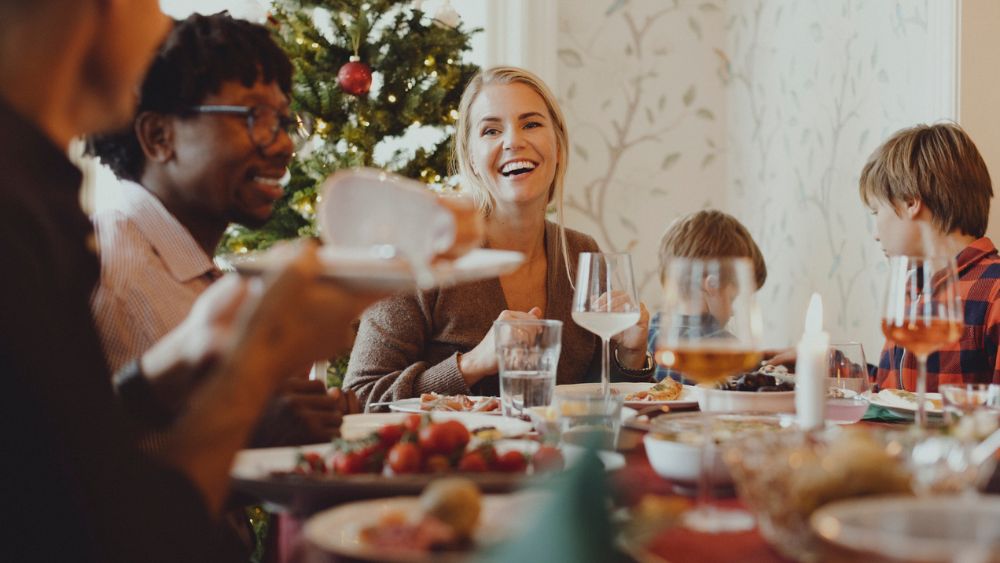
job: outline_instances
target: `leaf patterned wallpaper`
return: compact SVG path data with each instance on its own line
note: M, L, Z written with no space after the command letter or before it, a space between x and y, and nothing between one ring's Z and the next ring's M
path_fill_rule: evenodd
M954 84L953 64L939 47L955 43L955 27L935 19L955 1L771 0L559 0L558 95L567 117L572 145L565 203L568 226L593 234L604 249L632 252L642 298L652 308L658 305L657 247L661 233L676 216L711 206L734 214L748 226L766 256L769 277L759 296L765 318L767 346L789 346L798 339L810 293L819 291L824 299L827 329L836 341L861 340L873 362L883 341L878 321L886 261L873 237L873 219L857 197L857 177L867 157L882 140L901 127L953 117L953 99L945 95Z

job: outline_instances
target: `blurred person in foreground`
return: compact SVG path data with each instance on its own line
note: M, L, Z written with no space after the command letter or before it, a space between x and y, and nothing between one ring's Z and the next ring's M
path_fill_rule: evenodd
M943 383L1000 383L1000 358L997 353L1000 330L1000 257L993 242L985 236L993 190L988 169L973 141L963 129L951 122L932 125L919 125L898 131L874 151L862 170L859 185L861 199L874 216L875 236L887 257L947 255L955 256L965 327L957 343L946 345L928 357L927 390L933 392ZM877 383L884 388L902 387L912 392L916 388L917 358L900 346L888 341L882 351L878 365Z
M242 448L263 407L286 376L304 369L317 359L331 356L350 341L350 321L378 296L351 293L319 278L320 268L314 245L305 243L287 251L283 268L255 284L231 276L224 277L202 293L186 319L145 354L111 379L88 304L99 273L92 227L79 204L80 173L65 156L73 137L124 126L134 114L136 89L170 24L155 0L5 0L0 8L0 260L7 266L0 280L0 373L4 390L0 404L4 463L0 473L6 518L4 556L15 561L239 561L240 549L224 540L218 516L229 488L229 470L235 453ZM162 449L154 458L138 450L135 436L166 419L172 421Z
M196 14L177 22L157 53L142 84L135 118L122 131L90 137L88 151L111 169L121 181L115 201L99 206L93 215L102 271L92 301L92 310L110 368L115 371L142 354L183 321L200 295L221 275L211 258L231 221L256 229L271 217L274 205L284 194L280 181L294 153L289 131L295 124L289 108L293 66L265 27L222 14L206 16ZM359 411L356 397L337 388L327 392L324 381L304 379L306 372L282 382L280 395L270 402L250 444L256 447L323 442L334 437L344 414Z

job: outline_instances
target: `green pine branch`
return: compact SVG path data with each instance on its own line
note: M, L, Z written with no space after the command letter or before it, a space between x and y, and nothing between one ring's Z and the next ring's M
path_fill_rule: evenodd
M277 204L272 218L262 229L252 230L235 225L228 230L219 252L240 252L266 248L279 240L315 235L316 188L321 181L336 170L359 166L379 166L438 187L449 186L448 163L456 113L463 88L479 68L463 60L470 48L470 38L480 29L451 28L433 22L429 15L413 9L411 0L274 0L269 21L275 37L292 60L295 74L291 108L312 125L315 137L310 151L301 151L291 166L291 179L284 196ZM339 89L337 73L353 54L354 37L359 37L358 56L375 73L378 89L357 98ZM427 150L396 150L386 162L374 162L375 150L381 143L403 136L415 123L441 131L441 140ZM329 38L322 30L323 22L313 20L318 7L331 14L327 23L333 32Z

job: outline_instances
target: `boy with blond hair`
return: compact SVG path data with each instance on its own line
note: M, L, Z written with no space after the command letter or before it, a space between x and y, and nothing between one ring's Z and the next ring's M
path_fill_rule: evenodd
M706 258L739 257L749 258L753 265L756 284L758 291L766 281L767 273L766 265L760 249L745 226L730 214L711 209L691 213L673 221L661 237L659 249L659 263L661 284L665 282L667 262L672 258ZM659 329L659 312L651 320L648 335L648 349L651 354L655 353ZM657 381L661 381L668 376L683 382L683 378L676 372L659 366L654 376Z
M995 306L1000 292L1000 258L992 241L985 236L993 190L987 167L971 138L955 123L919 125L897 132L873 152L861 173L859 187L861 199L875 216L875 236L887 256L917 256L948 255L956 257L965 328L959 341L944 347L928 358L927 390L935 392L941 383L1000 383L1000 366L997 362L997 344L1000 339L1000 307ZM917 358L894 343L887 342L880 357L877 379L879 386L916 389Z

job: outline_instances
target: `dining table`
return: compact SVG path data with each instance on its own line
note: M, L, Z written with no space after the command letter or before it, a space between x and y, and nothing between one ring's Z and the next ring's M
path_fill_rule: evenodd
M641 545L630 545L623 555L625 560L633 559L642 563L680 563L691 562L706 563L738 561L752 563L783 563L792 561L770 545L756 528L747 531L726 533L703 533L686 529L677 521L644 538ZM618 450L625 456L625 466L609 475L609 479L616 506L626 510L637 505L646 497L651 496L678 504L694 504L693 490L663 478L656 473L648 460L643 444L644 431L626 426L621 431ZM266 560L270 563L342 563L350 560L325 553L310 545L302 536L302 528L308 516L281 512L273 520ZM715 503L722 507L747 508L732 490L727 493L716 492ZM867 427L898 427L900 423L862 421L854 424ZM841 558L833 557L832 561L853 561L857 555Z
M659 561L676 563L691 562L727 562L736 560L761 563L770 562L780 563L790 561L783 557L768 544L756 529L744 532L720 534L707 534L690 531L678 526L671 526L654 536L635 558L653 563ZM685 491L655 473L647 458L642 442L644 431L626 427L621 430L619 451L625 456L626 465L609 475L616 504L623 507L633 506L647 495L694 501ZM299 515L280 511L273 519L267 554L269 563L341 563L349 560L319 551L302 538L302 528L309 515ZM743 507L741 501L730 491L729 496L717 500L719 505Z

